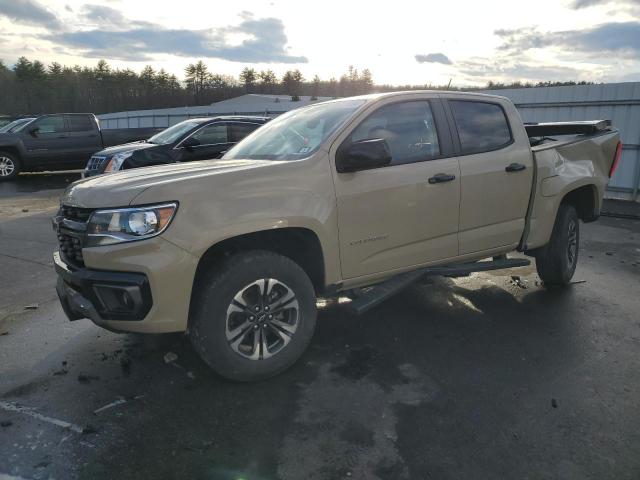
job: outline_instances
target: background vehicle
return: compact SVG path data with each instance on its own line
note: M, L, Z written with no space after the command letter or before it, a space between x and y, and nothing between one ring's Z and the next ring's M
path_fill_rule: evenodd
M181 122L162 131L145 141L110 147L94 154L87 164L84 175L88 176L147 166L171 163L218 158L228 149L260 126L269 121L269 117L243 116L226 116L211 118L195 118Z
M274 119L231 149L220 161L173 165L76 182L66 190L55 222L61 249L53 258L59 275L57 291L69 319L89 317L98 325L115 330L156 333L186 330L200 356L221 375L238 380L255 380L274 375L296 362L310 341L316 322L315 297L348 294L363 286L374 286L352 300L350 309L361 313L423 274L465 275L470 272L527 265L530 260L505 256L515 250L535 256L539 275L547 285L566 285L571 279L579 257L579 220L591 222L599 217L604 188L617 166L622 147L617 132L605 121L524 126L513 104L506 98L478 94L428 91L381 94L332 101L295 110Z
M147 138L159 130L154 128L106 130L102 131L94 114L50 114L41 116L29 123L27 127L13 133L0 133L0 181L14 178L21 171L60 170L84 167L87 159L95 152L107 146Z
M0 128L0 133L13 133L23 128L30 122L36 119L28 117L26 118L21 118L13 121L1 127Z

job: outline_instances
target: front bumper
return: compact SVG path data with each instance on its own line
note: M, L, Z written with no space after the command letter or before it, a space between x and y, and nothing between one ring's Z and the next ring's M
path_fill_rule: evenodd
M76 320L82 318L88 318L98 325L108 328L107 322L115 320L120 321L142 321L150 310L153 304L149 282L146 275L141 273L115 272L86 269L75 269L66 264L58 252L54 252L54 263L58 278L56 290L65 313L70 320Z

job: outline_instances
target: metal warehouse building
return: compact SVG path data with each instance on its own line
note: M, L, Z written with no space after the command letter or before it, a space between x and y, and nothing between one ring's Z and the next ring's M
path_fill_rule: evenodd
M613 126L619 130L623 144L623 153L617 172L611 180L607 190L607 197L614 198L638 200L640 181L640 82L627 82L606 84L494 90L484 92L505 96L513 101L525 122L539 122L605 119L612 119Z
M612 120L614 127L620 130L624 147L620 165L608 188L607 197L638 200L640 185L640 82L606 84L491 90L484 92L509 97L518 108L525 122L537 122L606 119ZM99 116L102 128L167 127L190 117L234 114L277 115L293 109L330 98L325 96L313 101L308 97L301 97L300 101L292 102L289 96L250 94L205 106L113 113Z

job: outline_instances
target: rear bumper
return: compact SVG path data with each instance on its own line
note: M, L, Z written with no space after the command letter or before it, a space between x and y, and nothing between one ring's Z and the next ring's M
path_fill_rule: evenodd
M120 321L134 322L143 320L151 309L153 302L149 282L145 274L137 273L100 271L87 269L72 269L55 251L54 256L54 263L58 278L56 290L65 313L70 320L75 320L86 317L102 327L109 328L107 322L115 320Z

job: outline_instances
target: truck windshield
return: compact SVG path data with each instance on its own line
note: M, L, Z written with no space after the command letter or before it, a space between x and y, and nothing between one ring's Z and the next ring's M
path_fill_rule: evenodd
M356 100L338 100L294 110L280 116L258 129L229 151L223 158L229 159L295 160L307 157L317 150L325 139L341 125L366 101L358 99Z
M170 127L158 133L147 140L148 143L163 145L172 144L194 128L201 124L201 122L187 120Z

